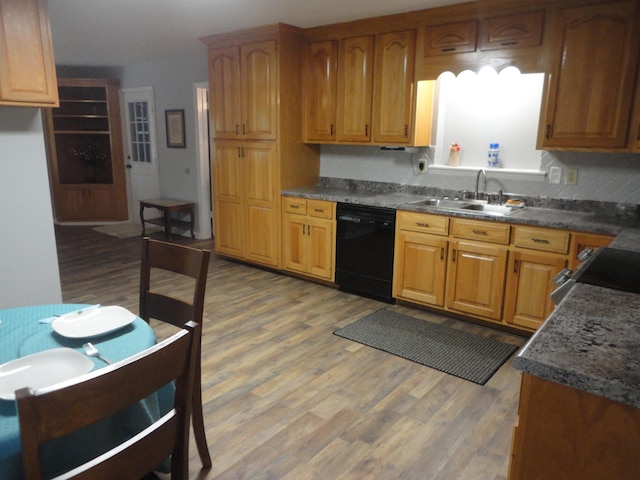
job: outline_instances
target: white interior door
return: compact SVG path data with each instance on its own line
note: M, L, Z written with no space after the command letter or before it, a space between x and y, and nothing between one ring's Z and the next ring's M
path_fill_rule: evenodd
M139 224L139 199L160 198L160 191L159 170L157 160L157 151L153 87L148 87L121 89L126 137L126 167L127 175L129 206L129 217ZM159 215L155 210L145 212L145 216L154 214Z

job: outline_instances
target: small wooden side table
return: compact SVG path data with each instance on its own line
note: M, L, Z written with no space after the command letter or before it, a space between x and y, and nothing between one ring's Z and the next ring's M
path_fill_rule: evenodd
M171 231L172 227L175 226L186 228L190 228L191 237L195 239L194 232L194 203L185 201L165 198L158 198L154 199L140 200L140 216L142 227L142 236L145 236L145 222L152 224L163 226L168 239L172 240ZM160 218L144 219L144 208L154 208L160 210L164 215ZM172 212L180 212L185 211L189 213L190 217L189 222L172 217Z

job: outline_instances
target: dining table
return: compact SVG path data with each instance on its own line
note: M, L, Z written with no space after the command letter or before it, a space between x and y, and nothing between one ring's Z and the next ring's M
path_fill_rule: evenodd
M27 356L65 347L86 355L83 345L90 341L106 359L115 362L122 360L156 344L156 337L152 329L145 321L129 312L135 318L127 320L127 325L116 324L112 331L96 332L77 330L70 333L53 323L58 318L67 318L75 312L83 313L86 309L103 307L78 304L48 304L0 310L0 393L2 389L2 365ZM149 425L170 409L173 399L172 386L168 386L149 397L109 418L46 445L42 451L44 470L54 474L88 460L134 435ZM19 421L15 398L10 398L0 397L0 480L17 480L23 477ZM85 365L90 371L108 366L101 358L86 356L94 365ZM69 415L73 415L73 405L69 405Z

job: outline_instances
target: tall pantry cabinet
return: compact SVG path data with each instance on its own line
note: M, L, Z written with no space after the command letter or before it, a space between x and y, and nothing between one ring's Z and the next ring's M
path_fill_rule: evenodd
M280 193L282 189L316 184L319 172L319 148L302 143L302 68L304 41L301 29L283 24L269 26L201 38L208 48L212 161L212 184L215 225L215 249L217 253L275 268L281 268L281 216Z

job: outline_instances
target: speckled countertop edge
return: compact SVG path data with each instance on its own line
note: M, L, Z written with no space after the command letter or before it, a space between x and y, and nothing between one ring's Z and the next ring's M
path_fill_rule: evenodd
M533 375L631 406L640 407L640 295L585 284L577 283L536 333L514 358L513 367Z

